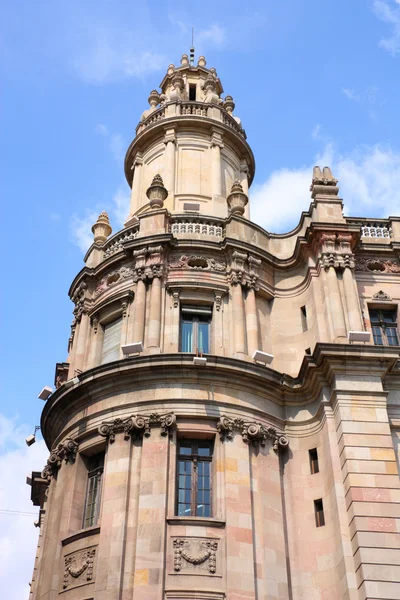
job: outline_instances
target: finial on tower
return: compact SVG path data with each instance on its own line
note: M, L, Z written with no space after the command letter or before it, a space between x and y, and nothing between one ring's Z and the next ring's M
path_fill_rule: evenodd
M108 214L104 210L99 216L96 222L92 227L92 231L94 235L94 243L96 244L103 245L107 239L110 234L112 233L112 229L110 225Z
M168 195L168 191L164 186L162 177L158 174L156 174L153 179L151 184L146 192L147 197L149 198L149 202L151 209L156 209L163 208L164 202Z
M194 27L192 27L192 44L190 50L190 66L194 66L194 57L195 53L194 44Z
M241 183L237 180L235 180L232 186L230 193L227 198L228 208L229 206L230 213L238 216L242 216L244 214L245 208L248 202L248 197L244 192Z
M330 167L325 166L321 173L321 169L318 165L313 168L313 173L312 182L310 188L312 198L314 198L318 195L323 195L327 196L338 195L339 189L337 186L338 180L333 177Z

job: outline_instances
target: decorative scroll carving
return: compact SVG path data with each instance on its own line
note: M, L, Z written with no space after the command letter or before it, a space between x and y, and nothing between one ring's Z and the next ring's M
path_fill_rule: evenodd
M258 291L259 268L261 264L261 260L251 255L234 251L231 255L231 259L228 276L229 282L233 285L240 284L244 287L252 288Z
M223 294L219 292L214 292L215 305L215 309L218 313L221 309L222 301Z
M358 271L374 272L391 273L400 273L400 266L397 262L389 260L371 259L361 258L356 261L355 268Z
M179 305L180 291L178 290L174 290L172 291L173 303L173 307L178 309Z
M86 310L85 304L86 292L88 287L86 282L82 281L77 287L72 297L72 301L74 302L75 306L74 311L73 309L74 321L72 327L76 326L76 321L80 320L82 315Z
M51 452L47 461L47 463L41 474L42 478L50 482L61 466L63 461L74 463L78 447L78 443L69 438L58 444Z
M239 432L242 436L243 441L254 446L265 446L268 439L273 442L273 449L276 451L286 448L289 444L287 437L272 427L266 427L262 424L258 422L249 422L239 418L232 419L225 416L221 416L217 424L217 430L219 433L221 440L228 439L233 439L235 432Z
M108 438L111 444L115 441L115 437L117 433L124 433L124 439L128 440L132 437L138 437L142 436L149 437L151 433L150 425L159 425L161 429L161 435L167 435L173 429L176 423L176 416L173 412L162 415L157 413L153 413L148 416L138 415L133 415L124 419L118 418L111 421L105 421L99 426L98 430L101 436Z
M179 257L175 256L170 259L168 266L171 269L214 270L212 271L222 272L226 270L226 262L218 261L213 258L207 257L203 255L191 255L189 256L183 255Z
M133 251L133 256L135 260L134 281L136 282L140 279L144 281L146 280L150 281L155 277L162 277L164 269L163 260L163 245L139 249L141 250Z
M92 547L81 551L77 551L66 556L64 560L64 566L63 589L80 585L93 581L94 561L96 553L96 548Z
M218 540L210 539L202 539L194 538L190 539L180 538L173 539L174 557L174 572L180 572L187 569L195 570L195 567L201 566L200 570L208 572L210 574L215 574L217 569L217 562Z
M354 255L352 251L352 245L354 241L353 235L348 233L325 232L320 234L318 239L321 250L321 258L320 258L322 267L327 270L331 267L338 269L343 269L348 268L353 269L355 265Z
M371 297L374 299L381 300L391 300L391 297L382 290L379 291Z

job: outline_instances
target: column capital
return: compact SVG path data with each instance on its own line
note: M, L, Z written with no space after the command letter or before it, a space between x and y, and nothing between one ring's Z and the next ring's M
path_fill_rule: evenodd
M246 421L240 417L233 418L221 416L217 424L217 430L222 441L226 439L233 439L236 432L241 434L243 442L250 445L264 447L268 439L272 441L274 451L285 450L289 444L287 437L282 433L278 432L273 426L266 426L259 422L253 421Z
M100 435L107 438L111 444L115 441L116 434L123 432L125 440L129 440L133 437L150 437L151 433L151 426L159 426L161 429L161 434L165 436L170 435L176 424L176 417L174 412L164 414L152 413L148 416L144 415L132 415L126 418L117 418L113 420L102 422L98 429Z

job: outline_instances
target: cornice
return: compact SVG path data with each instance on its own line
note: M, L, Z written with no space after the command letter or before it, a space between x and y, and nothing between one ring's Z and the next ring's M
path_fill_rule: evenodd
M394 368L399 358L398 350L388 347L333 344L317 344L312 356L305 357L298 376L294 378L271 368L232 358L212 355L207 355L207 365L203 370L193 365L193 355L184 353L149 355L124 359L98 366L79 375L79 383L72 387L67 388L63 385L55 391L46 404L42 413L41 430L46 442L51 446L57 436L55 430L62 430L69 416L80 410L89 404L109 395L116 395L147 386L157 386L161 380L164 387L173 382L179 381L183 385L227 385L255 394L279 405L296 406L303 406L318 400L324 386L329 386L336 375L372 377L384 378L389 371Z

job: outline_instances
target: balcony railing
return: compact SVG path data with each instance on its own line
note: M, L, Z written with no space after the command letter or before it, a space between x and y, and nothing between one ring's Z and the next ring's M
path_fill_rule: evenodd
M391 234L391 230L385 224L373 222L374 223L367 223L361 226L361 237L363 238L367 237L372 238L388 238L392 237Z
M192 217L189 218L185 217L174 217L170 223L170 232L174 235L201 235L212 236L221 238L225 237L225 233L223 225L220 221Z
M134 228L129 229L122 232L113 237L105 244L104 249L104 253L103 258L105 259L120 251L122 251L124 244L136 238L139 230L139 226L135 224Z

